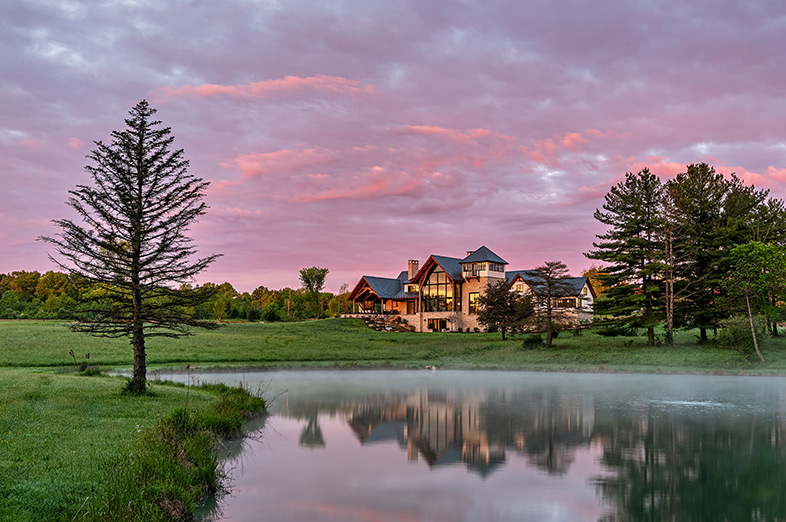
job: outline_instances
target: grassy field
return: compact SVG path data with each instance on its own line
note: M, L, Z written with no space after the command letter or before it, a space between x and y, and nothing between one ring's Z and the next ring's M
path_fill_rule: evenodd
M150 396L135 397L121 393L125 378L79 375L68 350L79 354L79 363L87 362L82 340L98 354L110 355L118 366L128 365L132 351L127 342L111 343L70 333L59 322L0 322L0 434L0 521L101 520L167 520L159 504L173 513L201 498L204 479L216 470L212 458L213 433L220 433L227 418L210 411L218 404L226 411L226 401L215 391L152 383ZM167 461L166 444L175 444L194 455L187 466ZM170 417L184 412L196 418L185 434L161 427L173 424ZM118 503L130 510L123 519ZM90 365L97 363L91 353ZM183 474L184 467L195 471Z
M124 462L151 430L158 430L162 419L187 407L189 411L201 411L216 402L216 395L208 391L153 384L154 395L140 398L120 394L123 378L81 376L75 370L84 363L105 370L130 368L133 353L127 340L106 340L69 332L64 322L0 321L0 520L62 520L82 517L113 485L106 471ZM295 323L238 323L178 340L155 338L147 342L149 377L154 378L156 369L183 369L187 367L293 368L324 367L354 368L377 367L423 368L426 364L443 368L512 369L547 371L695 372L741 374L786 374L786 337L766 339L763 348L767 363L744 359L738 351L698 344L695 332L680 332L673 347L664 346L646 347L644 337L602 337L588 330L578 336L562 332L552 348L523 349L521 336L501 341L499 334L471 333L397 333L372 331L360 320L330 319ZM160 520L154 515L128 519Z
M154 386L154 395L139 398L120 394L122 382L118 379L10 370L0 370L0 520L21 521L59 520L67 513L77 511L86 498L100 496L106 486L107 472L120 458L127 454L138 434L153 427L160 418L189 401L192 408L205 408L216 396L204 391L183 389L169 386Z
M499 334L471 333L410 333L376 332L357 319L329 319L325 320L290 323L230 323L217 331L203 332L178 340L155 338L147 341L148 369L182 369L187 365L206 368L221 367L391 367L416 368L428 365L453 368L502 368L506 369L665 372L786 373L786 337L768 338L763 342L763 351L768 362L763 364L754 359L746 360L736 351L698 343L696 332L678 332L674 346L647 347L644 337L603 337L586 330L578 337L569 332L560 334L553 348L522 349L521 337L501 341ZM0 321L0 367L72 367L76 364L68 352L73 349L78 364L86 361L85 354L90 353L89 363L105 369L128 368L133 360L128 340L106 340L69 332L62 322L24 322Z

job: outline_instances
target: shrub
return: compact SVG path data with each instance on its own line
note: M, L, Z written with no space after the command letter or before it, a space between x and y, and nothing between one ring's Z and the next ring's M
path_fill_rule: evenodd
M747 316L739 315L724 320L720 322L720 327L714 339L719 346L726 348L734 349L740 352L746 359L750 356L755 353L755 349L751 332L750 322ZM765 334L766 324L763 317L759 316L754 318L754 327L756 332L757 338L761 342Z
M87 376L97 376L102 375L102 371L98 367L92 366L88 366L83 370L82 369L81 374Z
M544 344L543 337L539 334L529 334L523 339L522 344L522 349L534 349Z

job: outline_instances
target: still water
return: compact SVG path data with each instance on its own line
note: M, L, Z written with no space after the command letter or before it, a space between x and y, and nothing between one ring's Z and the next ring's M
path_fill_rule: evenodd
M228 447L227 468L231 478L231 494L219 499L205 519L219 521L564 521L703 521L786 520L786 378L438 371L327 371L199 374L200 382L243 382L277 396L271 405L272 415L253 426L259 429Z

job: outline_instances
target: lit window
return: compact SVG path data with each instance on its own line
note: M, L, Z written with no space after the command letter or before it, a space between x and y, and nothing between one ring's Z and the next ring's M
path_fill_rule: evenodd
M437 268L430 276L422 288L422 304L423 311L428 312L450 311L453 310L453 285L443 270Z
M524 287L523 283L520 283L516 285L516 292L522 293L524 291Z
M478 311L478 304L479 292L470 292L468 296L469 300L469 304L468 311L469 315L477 315Z

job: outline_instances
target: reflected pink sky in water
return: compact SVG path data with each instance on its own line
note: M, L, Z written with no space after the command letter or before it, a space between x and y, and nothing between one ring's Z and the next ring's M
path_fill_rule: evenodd
M508 450L505 464L485 478L468 470L461 462L442 467L430 468L424 460L408 461L406 452L393 442L362 446L343 418L321 415L319 419L326 445L324 449L306 450L297 443L305 421L275 417L268 423L262 442L254 447L233 474L233 493L223 508L223 520L246 521L256 520L378 522L409 521L506 521L523 520L556 521L597 521L608 509L597 500L595 487L588 480L604 472L598 461L602 449L598 446L582 446L575 449L575 459L567 475L553 476L534 468L524 457Z

